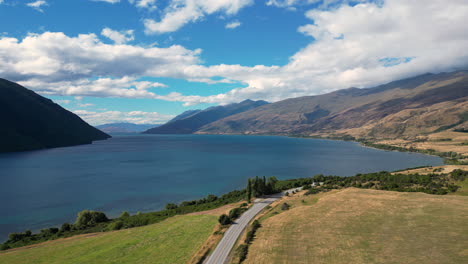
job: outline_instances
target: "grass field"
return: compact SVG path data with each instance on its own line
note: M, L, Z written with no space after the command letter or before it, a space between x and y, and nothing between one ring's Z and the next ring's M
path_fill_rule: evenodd
M404 193L350 188L340 191L335 191L324 194L287 198L286 202L292 205L290 210L284 211L274 208L263 217L262 226L258 231L255 239L249 250L246 264L275 263L467 263L468 257L468 197L458 196L439 196L420 193Z
M217 217L213 215L187 215L172 217L162 222L148 226L112 232L85 235L51 241L28 248L21 248L0 253L0 263L11 264L26 264L31 263L38 264L42 263L46 264L99 263L137 263L141 264L148 263L163 263L167 264L186 263L197 251L212 233L217 223Z

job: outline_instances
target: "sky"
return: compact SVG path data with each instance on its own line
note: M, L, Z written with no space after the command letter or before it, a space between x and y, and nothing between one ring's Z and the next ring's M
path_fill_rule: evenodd
M238 102L248 99L274 102L293 97L322 94L350 87L370 87L396 80L430 72L434 73L466 69L468 62L468 1L462 0L180 0L0 0L0 77L16 82L52 100L81 117L92 125L116 122L125 122L153 124L162 123L184 111Z

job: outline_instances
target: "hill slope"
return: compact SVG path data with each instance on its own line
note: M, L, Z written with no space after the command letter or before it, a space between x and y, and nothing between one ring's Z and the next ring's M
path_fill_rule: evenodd
M50 100L43 97L17 84L0 78L0 119L2 123L2 128L0 131L0 152L20 151L76 145L83 144L88 144L95 140L101 140L109 138L110 136L89 125L76 115L64 109Z
M174 119L163 125L146 131L143 133L150 134L190 134L195 132L205 125L229 116L240 113L268 104L266 101L258 101L246 100L239 103L223 106L211 107L205 110L201 111L198 110L185 112Z
M468 119L468 71L459 71L450 73L428 74L393 82L373 88L363 89L351 88L317 96L309 96L290 99L262 106L256 109L231 116L203 126L197 133L225 134L296 134L307 135L324 133L331 134L350 135L356 137L386 138L409 137L454 128L466 128Z
M186 215L172 217L162 222L146 226L110 232L89 234L51 241L27 247L0 252L0 263L19 264L37 263L52 264L100 263L187 263L191 257L203 244L210 235L217 223L217 217L210 215Z
M280 263L466 263L468 243L468 227L465 223L468 219L468 197L454 196L431 195L420 193L408 193L349 188L344 190L307 196L297 195L282 201L272 211L279 214L270 213L271 217L263 220L249 249L245 264ZM284 212L279 208L284 201L290 204L292 208Z

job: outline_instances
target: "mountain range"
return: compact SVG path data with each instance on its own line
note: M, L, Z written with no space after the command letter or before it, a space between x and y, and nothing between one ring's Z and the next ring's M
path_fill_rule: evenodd
M322 95L293 98L269 104L263 103L254 108L210 119L203 119L203 122L196 122L198 114L211 112L209 108L196 114L173 123L164 125L148 132L155 131L161 133L179 132L205 134L265 134L288 135L302 135L306 136L317 135L351 136L357 138L372 138L381 139L410 138L425 134L451 129L465 130L468 126L468 71L458 71L449 73L427 74L392 82L375 87L362 89L352 88L337 91ZM183 126L188 123L197 123L192 126Z
M159 124L140 124L128 123L122 122L124 123L111 123L94 126L98 129L106 133L139 133L155 127L159 126Z
M193 110L187 111L177 116L165 124L148 130L143 133L150 134L190 134L196 132L206 125L230 116L254 109L267 104L268 102L259 100L259 101L246 100L239 103L232 104L221 106L216 106L208 108L204 110Z
M0 152L22 151L57 147L61 147L84 144L89 144L96 140L103 140L111 137L110 136L86 123L79 117L73 113L66 110L51 100L47 99L20 85L4 79L0 79L0 118L2 125L0 132Z

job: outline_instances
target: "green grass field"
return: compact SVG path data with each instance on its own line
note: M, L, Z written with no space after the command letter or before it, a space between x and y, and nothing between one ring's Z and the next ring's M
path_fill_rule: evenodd
M30 248L21 248L0 253L0 264L27 264L31 263L38 264L69 264L98 263L102 264L109 263L163 263L167 264L186 263L191 257L203 244L210 235L217 222L217 217L212 215L185 215L172 217L162 222L148 226L106 233L101 233L56 240L37 245Z
M461 188L458 189L455 193L455 195L468 196L468 179L464 179L466 180L460 182L456 182L456 185L460 186Z
M244 264L307 263L449 263L467 263L468 257L468 197L452 195L430 195L422 193L404 193L350 188L345 190L303 197L288 197L286 201L292 208L284 212L274 207L262 220L262 226L257 233Z

